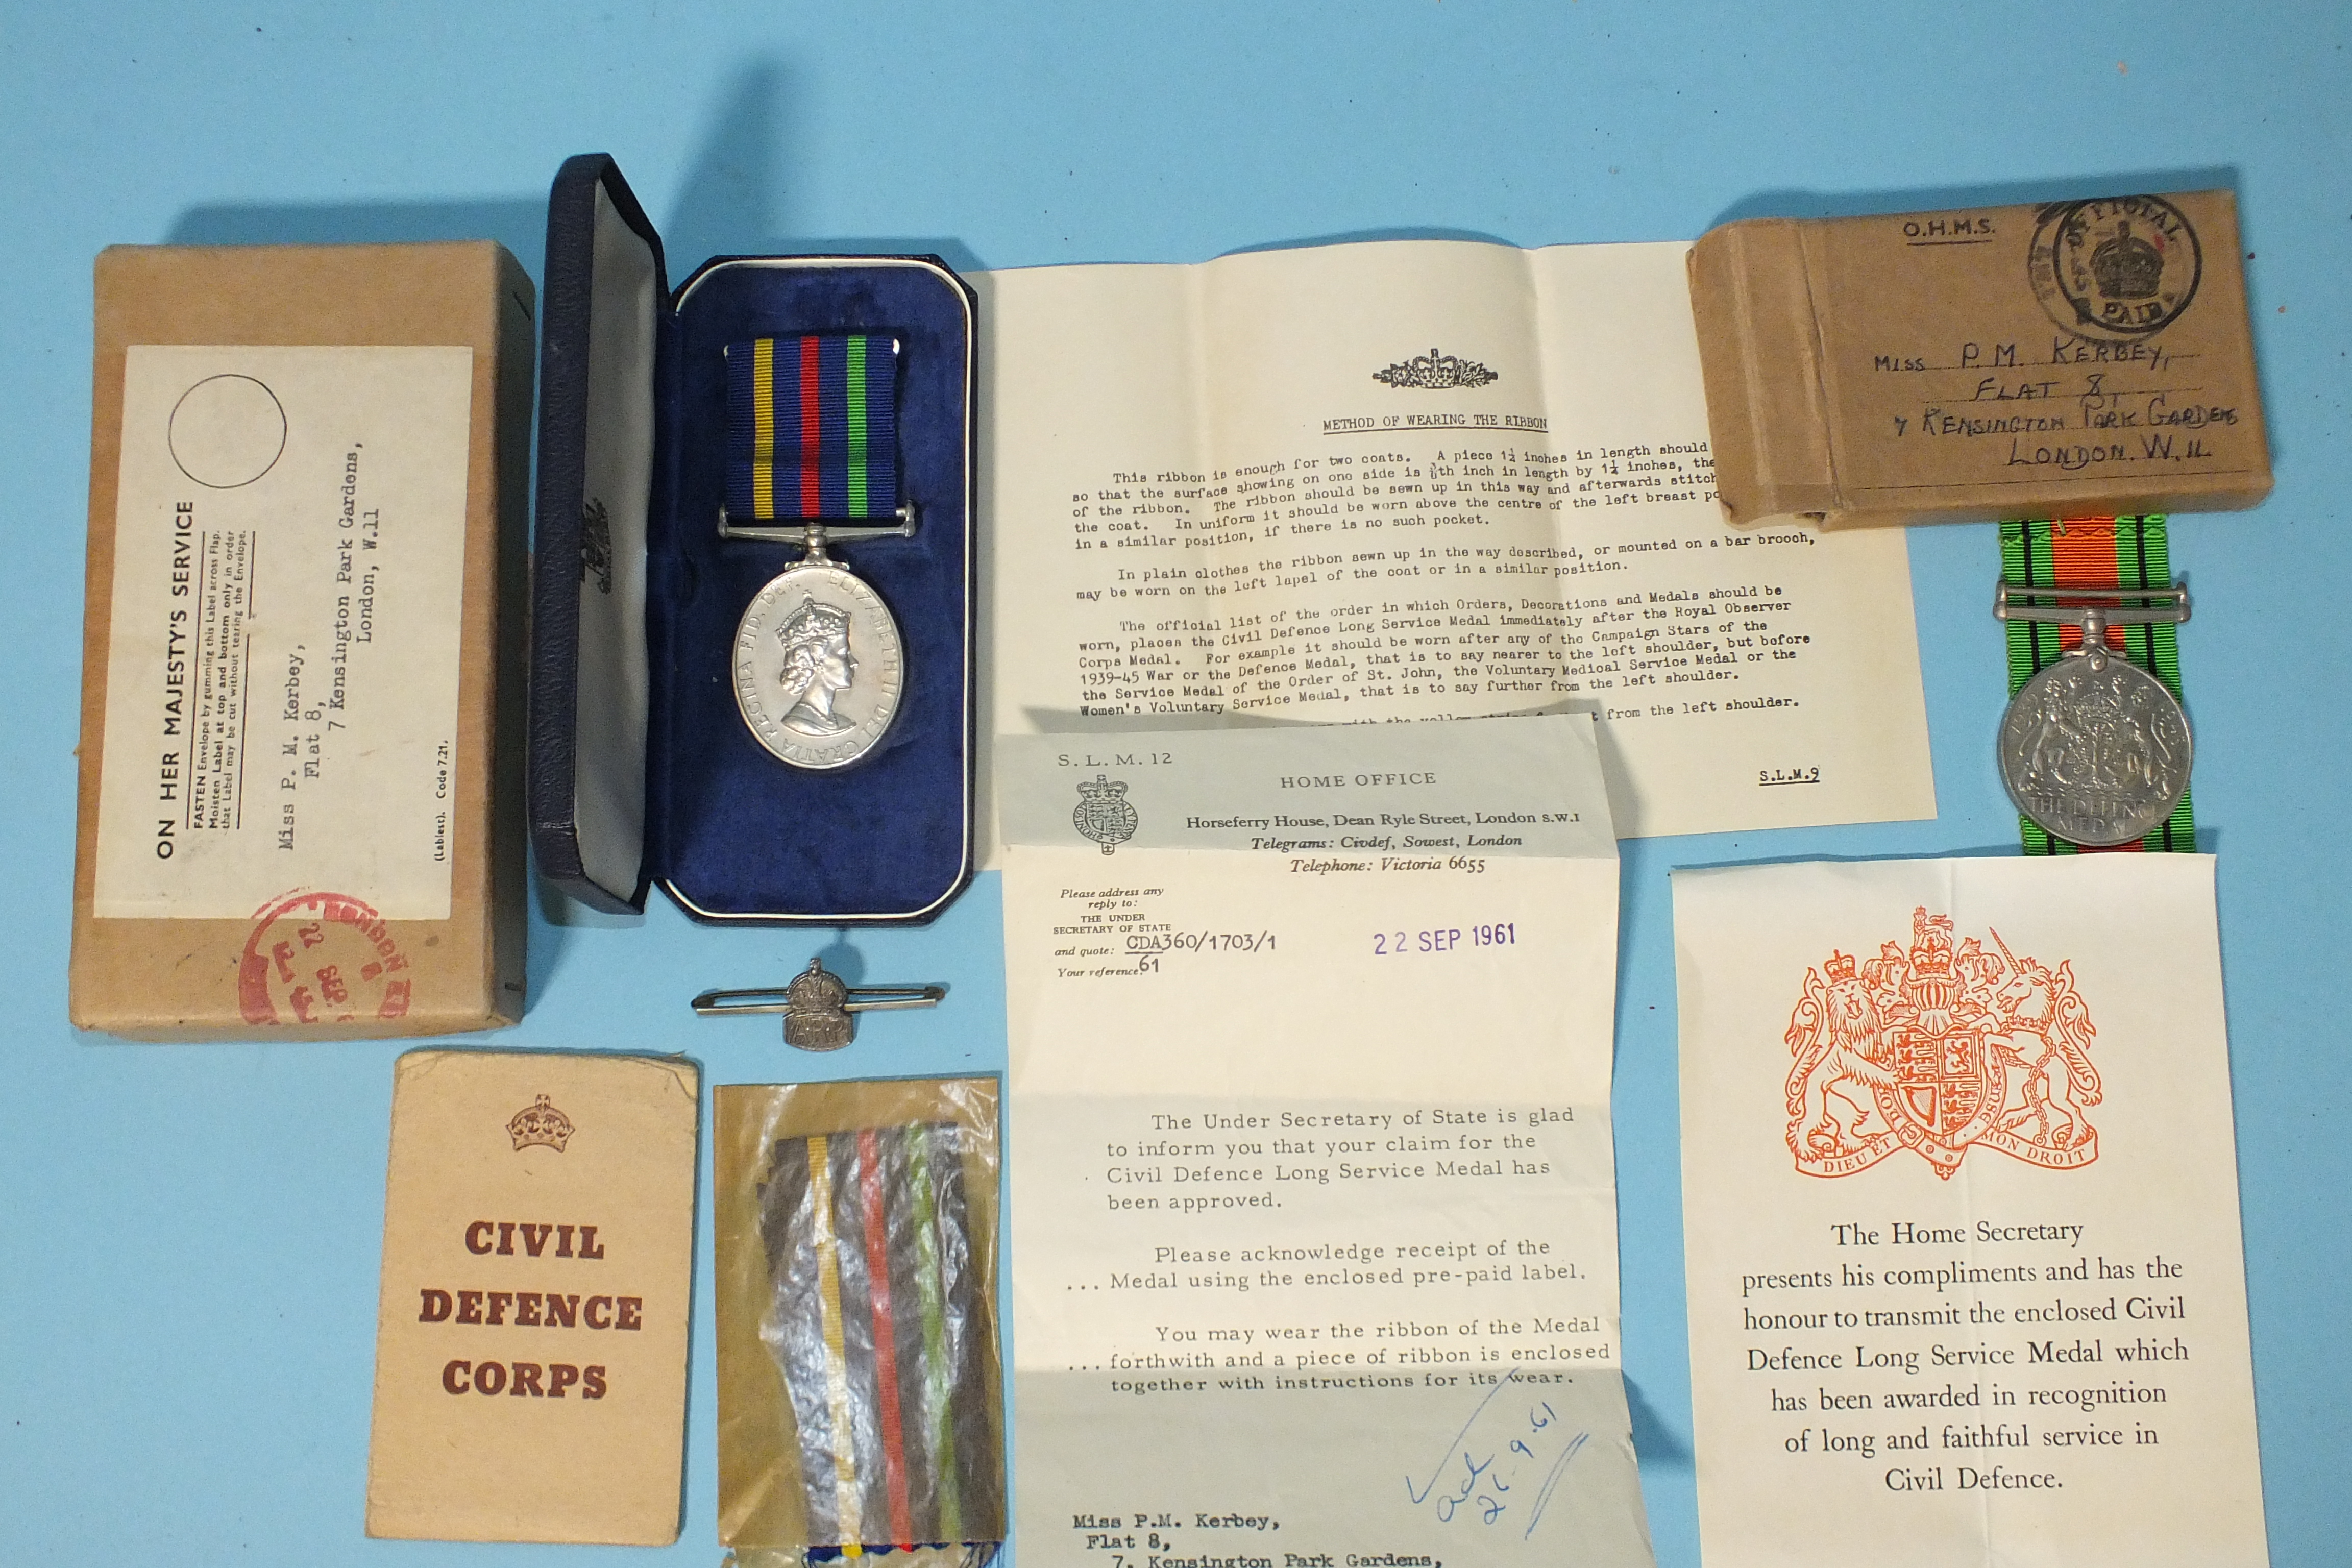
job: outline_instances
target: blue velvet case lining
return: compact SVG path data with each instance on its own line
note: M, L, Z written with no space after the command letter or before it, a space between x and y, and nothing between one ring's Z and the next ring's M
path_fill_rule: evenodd
M975 552L971 513L975 322L971 291L943 265L929 258L717 258L679 288L655 321L653 492L646 529L646 732L644 871L698 919L835 923L929 921L969 881L972 858ZM768 753L742 723L732 688L731 648L739 619L757 590L801 556L797 546L719 539L727 455L725 344L750 337L855 331L887 333L899 341L898 435L902 490L918 513L914 537L835 542L834 555L873 586L898 621L907 660L901 708L880 743L858 763L828 773L797 769ZM569 406L551 425L543 407L538 566L544 574L533 653L531 829L543 870L600 908L641 906L644 890L602 887L584 872L575 784L599 759L580 756L580 708L607 695L581 689L583 626L572 587L583 546L577 468L601 435ZM550 225L551 277L560 248L586 244L585 198L562 201L568 184L600 180L658 254L658 243L609 160L594 155L567 163ZM585 357L585 325L580 344L550 342L544 358Z
M678 290L660 424L670 457L650 536L649 649L653 661L648 816L657 877L685 908L704 917L822 920L928 919L969 879L971 865L973 560L971 506L973 317L969 294L943 266L910 258L715 258ZM794 768L766 752L740 719L731 678L731 650L738 620L757 590L800 557L796 546L720 540L716 530L726 482L726 343L749 338L856 331L899 339L898 437L903 493L918 512L915 536L836 542L833 552L877 590L898 621L905 647L906 679L900 711L876 749L849 768L822 773Z

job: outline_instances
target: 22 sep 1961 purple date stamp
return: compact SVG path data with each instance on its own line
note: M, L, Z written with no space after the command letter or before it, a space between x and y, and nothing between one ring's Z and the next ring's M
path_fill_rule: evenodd
M1413 931L1383 931L1371 933L1373 956L1400 956L1413 953L1443 954L1464 949L1517 945L1516 922L1507 921L1458 926L1435 927Z

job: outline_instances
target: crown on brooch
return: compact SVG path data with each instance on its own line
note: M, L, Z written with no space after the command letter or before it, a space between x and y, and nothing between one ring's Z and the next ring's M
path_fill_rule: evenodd
M574 1130L573 1123L562 1110L552 1106L547 1095L538 1095L533 1104L517 1112L506 1124L516 1152L534 1144L546 1146L562 1152Z

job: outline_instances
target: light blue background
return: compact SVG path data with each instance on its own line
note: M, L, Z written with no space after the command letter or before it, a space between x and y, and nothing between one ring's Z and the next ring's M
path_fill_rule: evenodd
M2224 184L2238 189L2279 488L2258 512L2178 521L2173 556L2197 597L2181 650L2197 736L2200 839L2217 853L2270 1541L2281 1567L2346 1563L2347 1300L2352 1300L2352 1075L2345 1043L2347 677L2346 392L2352 320L2352 8L2340 4L1815 5L1382 4L1324 7L698 5L43 5L0 4L0 676L1 994L12 1015L0 1058L0 1561L541 1563L586 1552L366 1542L361 1533L390 1069L397 1044L136 1047L75 1035L65 1022L89 388L90 259L104 244L496 237L538 271L548 180L569 153L616 153L684 274L709 253L851 248L938 251L958 266L1204 258L1232 248L1318 238L1439 232L1538 243L1694 237L1727 216L1850 212ZM1660 1562L1696 1562L1680 1229L1669 868L1688 863L2013 850L1990 747L2004 687L1991 529L1959 526L1909 540L1941 817L1927 823L1627 844L1616 1099L1628 1369ZM716 1083L838 1074L1002 1069L999 886L986 876L930 931L858 934L833 956L851 979L947 981L954 993L936 1016L872 1021L845 1058L821 1062L784 1050L769 1024L696 1021L684 1005L696 988L780 981L827 936L695 929L667 906L630 925L533 926L530 1017L485 1045L689 1051ZM679 1562L717 1558L706 1186Z

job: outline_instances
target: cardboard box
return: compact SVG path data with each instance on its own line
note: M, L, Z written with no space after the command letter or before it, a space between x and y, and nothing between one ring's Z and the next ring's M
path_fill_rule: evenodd
M1832 527L2244 509L2264 499L2273 483L2251 338L2234 198L2226 190L1830 220L1752 219L1718 226L1699 240L1689 265L1721 502L1730 521L1746 526L1794 517Z
M523 999L524 900L520 750L524 539L534 294L518 262L493 242L404 246L108 249L97 261L91 488L70 1009L77 1026L145 1039L420 1035L492 1027L518 1020Z

